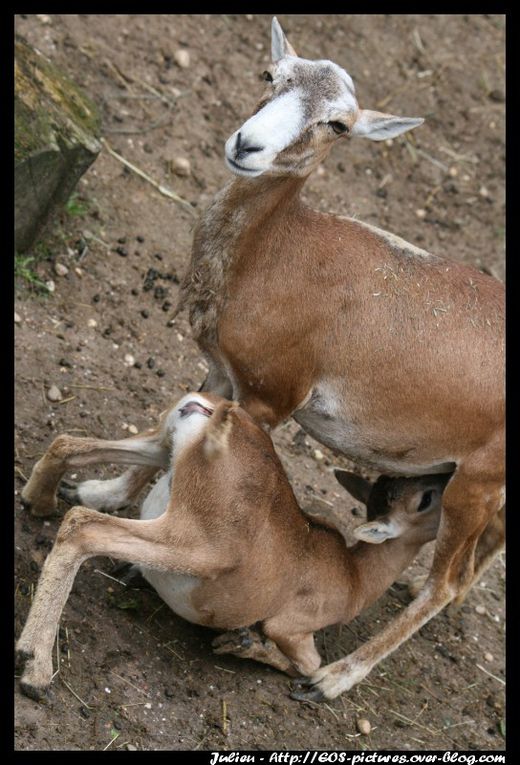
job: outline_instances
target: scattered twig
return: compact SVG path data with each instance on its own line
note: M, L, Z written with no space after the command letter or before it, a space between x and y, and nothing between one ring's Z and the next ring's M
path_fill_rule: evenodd
M118 732L116 734L103 749L103 751L107 750L119 737L121 734L122 733Z
M432 164L440 169L444 172L448 172L449 169L448 166L443 163L439 160L433 157L422 149L416 149L417 154L424 158Z
M149 698L149 693L141 689L130 681L123 677L118 674L112 670L109 670L111 674L112 674L116 677L122 681L126 683L144 695L148 698Z
M141 128L111 128L105 127L104 130L105 133L125 135L139 135L147 133L161 127L171 124L172 120L171 114L167 114L166 117L160 119Z
M163 195L180 204L187 209L193 217L197 217L197 214L189 202L178 195L170 189L160 184L155 181L143 171L124 158L112 149L104 138L100 138L102 143L110 154L120 162L149 183Z
M490 672L482 666L478 664L475 665L482 671L494 679L501 684L505 686L507 684L506 683L503 679L498 677Z
M236 674L236 672L232 670L218 666L219 665L214 665L215 668L222 671L232 674Z
M222 706L222 728L223 734L227 736L228 734L228 729L227 708L227 704L224 698L221 700Z
M422 728L431 734L437 735L442 731L433 729L419 723L415 722L409 718L394 710L389 710L390 713L400 718L411 726Z
M94 569L94 573L98 573L118 583L123 586L127 587L126 583L98 569Z
M68 689L75 697L78 701L88 709L93 709L93 707L86 703L74 690L64 679L63 676L59 675L61 680Z
M77 397L78 396L74 395L68 398L64 399L63 399L58 402L59 405L62 405L71 401L77 398Z
M85 384L70 384L69 387L73 388L77 388L90 389L98 391L108 391L115 390L117 389L113 387L103 386L97 386Z
M26 483L28 480L28 478L18 466L15 466L15 473L16 473L21 476L21 477Z

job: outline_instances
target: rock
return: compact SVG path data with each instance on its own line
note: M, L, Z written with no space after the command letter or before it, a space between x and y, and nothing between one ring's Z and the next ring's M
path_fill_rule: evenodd
M173 57L178 66L182 68L188 68L190 65L190 55L188 51L184 49L179 49L174 52Z
M47 392L47 398L52 402L56 402L61 401L63 397L61 392L59 388L53 384Z
M52 293L55 291L55 283L53 280L49 280L45 282L45 284L49 292Z
M475 608L475 612L479 615L483 615L486 614L486 610L485 606L481 605L477 605Z
M138 428L134 425L129 425L128 428L128 432L134 435L138 434Z
M422 209L417 209L415 212L416 216L421 219L424 219L426 216L426 210Z
M20 324L22 321L22 319L20 315L16 312L14 314L14 320L15 324Z
M359 718L356 722L356 726L358 731L363 735L369 735L371 731L371 725L368 719L363 718Z
M22 253L31 246L54 210L69 198L79 179L97 156L101 148L98 139L101 123L96 107L70 79L46 57L18 37L15 46L15 250Z
M484 657L485 661L489 663L494 661L494 657L490 652L486 652L484 655Z
M505 93L501 90L497 89L493 89L489 94L489 95L490 100L501 103L505 101Z
M66 276L69 272L69 270L64 264L57 262L54 267L55 273L59 276Z
M176 175L180 177L188 177L191 173L191 166L189 160L185 158L181 157L175 157L171 162L171 166L172 172Z
M134 366L135 362L135 358L133 355L129 354L125 354L124 358L124 362L125 366L131 367Z
M97 327L98 323L95 319L89 319L87 323L88 327L94 328Z
M319 449L315 449L314 452L314 456L317 461L321 461L324 459L324 455Z
M137 747L131 743L129 743L126 745L126 749L129 751L138 751Z

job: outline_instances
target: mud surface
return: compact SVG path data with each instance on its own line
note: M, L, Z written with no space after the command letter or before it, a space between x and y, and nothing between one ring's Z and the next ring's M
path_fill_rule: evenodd
M63 614L59 635L59 668L46 703L37 703L16 692L16 748L34 750L300 748L502 749L504 745L504 559L499 559L456 616L441 613L352 691L325 705L302 704L289 699L289 679L267 667L211 653L212 632L176 618L153 592L126 588L106 576L113 569L109 559L93 559L82 566ZM60 516L43 521L30 516L20 507L19 492L37 459L58 432L120 438L128 427L149 428L165 405L201 384L206 372L184 316L170 321L190 249L193 216L104 151L82 180L74 198L26 263L33 278L54 282L55 290L46 296L24 278L17 280L16 384L16 635L22 628L43 561L55 538ZM308 58L331 58L352 74L362 106L427 119L423 127L388 144L357 140L339 145L305 187L305 198L317 208L355 216L399 234L420 246L504 276L504 20L498 16L421 16L281 16L281 21L299 54ZM258 77L268 64L269 16L19 16L16 30L70 73L103 110L104 135L114 149L156 181L170 187L200 210L229 176L223 161L223 142L251 112L261 88ZM351 528L354 501L336 485L329 468L340 461L288 422L274 438L300 502L343 514ZM350 626L330 628L317 635L317 644L326 662L342 657L380 629L408 602L405 588L396 585ZM402 579L425 569L432 553L428 546ZM174 159L188 158L192 172L183 178L172 173ZM368 718L372 727L369 737L357 733L356 718ZM189 51L190 65L183 69L175 61L176 50ZM63 399L52 404L45 394L55 384ZM127 353L135 357L135 366L124 365ZM66 275L56 274L56 263L67 267ZM109 469L91 475L116 475Z

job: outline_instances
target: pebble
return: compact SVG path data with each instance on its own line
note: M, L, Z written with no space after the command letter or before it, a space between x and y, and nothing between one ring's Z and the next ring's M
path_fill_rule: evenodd
M20 315L16 312L14 314L14 320L15 324L20 324L22 320Z
M61 276L65 276L69 273L69 269L63 264L59 262L56 262L54 266L54 270L57 275L61 277Z
M486 652L484 655L484 658L486 662L490 663L494 661L494 657L490 652Z
M489 195L489 191L485 186L481 186L479 190L479 194L484 198L488 198L490 194Z
M191 166L189 160L183 157L174 157L171 162L171 166L172 172L176 175L180 177L188 177L191 173Z
M173 57L178 66L182 68L188 68L190 65L190 55L188 51L183 49L179 49L174 52Z
M141 316L146 319L147 318L149 317L149 311L147 309L143 309L141 312Z
M138 428L134 425L129 425L128 428L128 432L134 435L138 434Z
M422 209L417 209L415 212L416 216L421 219L424 219L426 216L426 210Z
M449 175L452 177L457 177L458 175L458 170L455 166L451 166L449 169Z
M129 742L126 746L126 749L130 751L136 751L138 750L136 746L130 743Z
M125 354L124 358L124 362L125 366L129 366L130 367L134 366L135 362L135 358L133 355L129 354Z
M361 718L356 721L357 730L363 735L369 735L371 731L371 725L368 719Z
M498 89L493 89L489 94L489 98L494 101L497 102L504 102L505 100L505 95L503 91Z
M314 456L316 460L320 461L324 459L324 455L319 449L315 449L314 452Z
M47 397L49 401L56 402L62 400L63 396L60 390L56 385L52 385L47 392Z
M477 605L475 608L475 612L480 615L482 615L486 614L486 610L485 606L481 605Z
M55 283L53 280L49 280L45 282L45 284L49 292L53 293L55 290Z
M95 319L89 319L87 323L88 327L97 327L98 323Z

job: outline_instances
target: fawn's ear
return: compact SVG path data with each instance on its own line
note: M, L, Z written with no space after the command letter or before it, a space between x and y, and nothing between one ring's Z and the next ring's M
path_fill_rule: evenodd
M272 62L276 64L280 60L288 56L292 56L297 57L297 54L292 46L287 39L276 17L273 16L271 30L271 52Z
M209 459L212 459L225 451L228 446L229 437L232 427L232 417L233 411L240 405L236 402L232 401L223 401L217 406L210 419L205 432L204 443L204 452Z
M341 469L335 469L334 472L336 478L341 485L357 500L367 505L373 484L369 481L351 472Z
M424 123L424 118L407 118L365 109L360 109L356 120L351 130L350 135L364 137L376 141L386 140L397 136Z
M354 536L358 540L373 544L379 544L388 539L395 538L401 535L402 530L393 520L379 520L366 523L361 525L354 530Z

